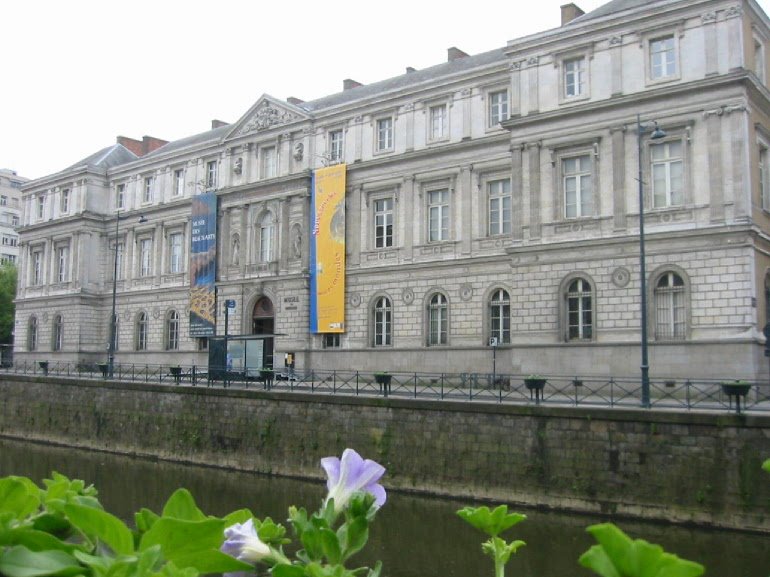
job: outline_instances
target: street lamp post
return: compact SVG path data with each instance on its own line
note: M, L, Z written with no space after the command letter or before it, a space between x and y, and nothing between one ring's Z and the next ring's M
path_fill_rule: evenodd
M645 254L644 209L643 171L642 156L642 137L648 126L642 124L639 113L637 115L638 178L639 212L640 275L641 338L641 405L646 408L650 408L650 388L649 371L647 321L647 296ZM653 141L665 137L666 133L658 127L657 122L653 121L654 128L650 137Z

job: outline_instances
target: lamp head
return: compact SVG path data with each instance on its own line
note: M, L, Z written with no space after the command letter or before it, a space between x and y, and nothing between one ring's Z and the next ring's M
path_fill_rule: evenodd
M655 140L663 138L667 136L666 132L663 129L659 128L658 123L654 121L654 129L650 137L651 140Z

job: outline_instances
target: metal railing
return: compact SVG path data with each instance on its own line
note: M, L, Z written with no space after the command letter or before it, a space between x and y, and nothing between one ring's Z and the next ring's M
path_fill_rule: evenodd
M544 376L534 381L521 374L401 372L385 373L351 370L287 370L238 372L219 367L189 365L115 364L110 379L108 363L78 363L54 361L25 361L0 369L0 373L138 382L171 385L274 390L318 394L391 397L395 398L544 405L641 408L641 383L639 378L586 376ZM667 379L651 378L650 408L662 410L725 410L770 412L770 383L751 381L726 381L722 379Z

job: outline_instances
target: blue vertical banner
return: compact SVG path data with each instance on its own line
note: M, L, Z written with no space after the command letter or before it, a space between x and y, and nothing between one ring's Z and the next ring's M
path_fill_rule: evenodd
M215 193L211 192L192 197L191 234L190 267L190 312L189 333L190 337L207 337L216 335L216 260L217 198Z

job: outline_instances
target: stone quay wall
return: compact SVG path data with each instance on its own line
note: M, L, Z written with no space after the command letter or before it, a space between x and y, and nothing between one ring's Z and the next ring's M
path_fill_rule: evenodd
M320 395L298 393L166 386L4 375L0 379L0 436L270 474L322 479L320 459L351 447L388 468L384 483L387 488L515 504L770 532L770 475L760 470L763 459L770 458L770 416L497 404Z

